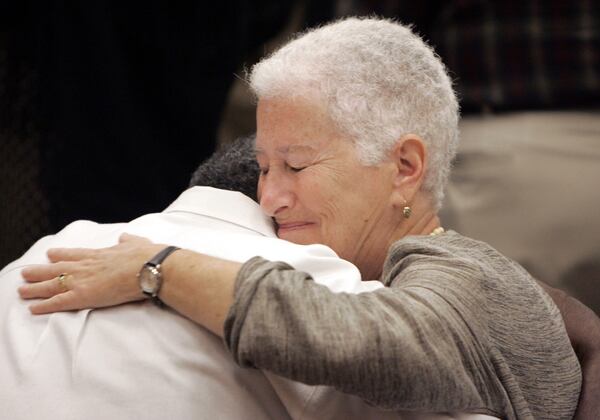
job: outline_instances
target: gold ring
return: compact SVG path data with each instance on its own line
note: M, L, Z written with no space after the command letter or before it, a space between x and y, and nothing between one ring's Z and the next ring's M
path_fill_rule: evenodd
M61 273L58 277L58 282L61 287L64 291L68 291L69 289L68 285L66 284L66 280L71 276L66 273Z

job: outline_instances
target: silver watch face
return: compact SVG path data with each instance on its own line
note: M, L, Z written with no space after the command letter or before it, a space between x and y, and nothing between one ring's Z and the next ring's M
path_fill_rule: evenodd
M141 289L146 293L153 294L157 289L159 285L159 279L160 273L155 267L151 266L145 265L140 272L138 276Z

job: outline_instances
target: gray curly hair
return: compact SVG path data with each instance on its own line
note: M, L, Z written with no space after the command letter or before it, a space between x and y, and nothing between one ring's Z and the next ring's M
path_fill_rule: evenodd
M391 20L375 18L347 18L303 33L255 65L248 76L250 86L257 98L282 97L303 97L324 101L331 118L342 132L347 134L354 143L360 160L365 165L375 165L383 161L394 144L403 135L411 133L421 136L427 147L428 153L423 189L431 194L432 203L437 210L441 205L452 159L455 155L458 141L459 108L451 81L441 60L427 44L408 27Z

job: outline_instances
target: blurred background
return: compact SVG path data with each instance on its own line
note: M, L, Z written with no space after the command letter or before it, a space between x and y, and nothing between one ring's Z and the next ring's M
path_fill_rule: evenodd
M431 44L447 65L460 98L463 117L461 143L442 215L444 226L487 242L518 261L540 279L568 291L600 313L600 221L596 214L600 204L600 7L596 0L549 1L535 0L378 1L374 0L231 1L225 2L110 1L24 0L0 2L0 268L18 257L40 237L56 232L72 221L82 218L106 223L127 221L145 213L162 211L186 187L192 170L219 146L255 131L254 102L242 80L245 70L295 32L342 16L376 14L409 23Z

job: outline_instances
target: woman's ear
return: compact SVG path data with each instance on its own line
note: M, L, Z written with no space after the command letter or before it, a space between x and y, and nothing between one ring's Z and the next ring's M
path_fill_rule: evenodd
M394 191L393 195L394 205L403 207L410 204L421 187L426 169L427 150L423 140L418 136L414 134L406 134L400 138L392 148L390 157L395 165Z

